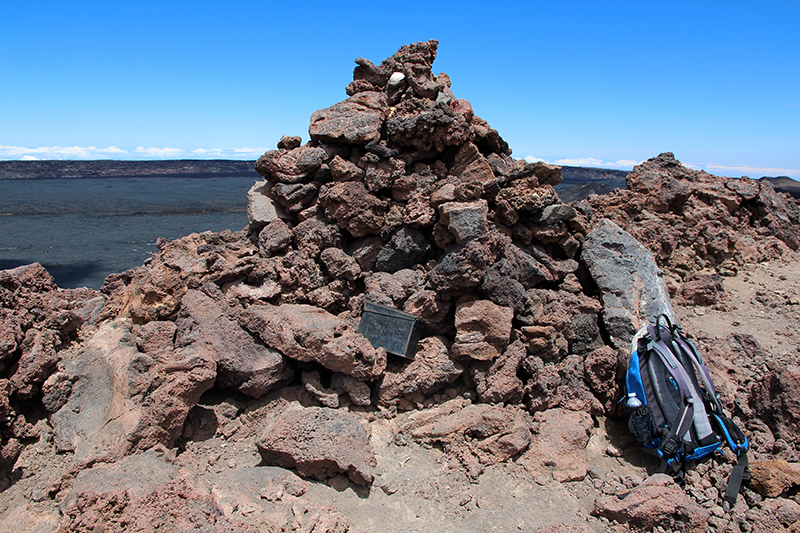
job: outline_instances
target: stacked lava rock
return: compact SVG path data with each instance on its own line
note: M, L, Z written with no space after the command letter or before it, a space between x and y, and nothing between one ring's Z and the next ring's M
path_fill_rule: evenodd
M311 141L302 146L300 137L282 137L276 150L267 152L256 162L256 170L267 179L249 191L250 234L266 262L247 281L263 288L261 300L280 305L309 304L353 321L361 315L364 299L410 312L427 324L414 362L390 358L378 397L384 404L417 394L419 400L462 375L484 401L521 401L524 395L535 410L569 402L555 390L573 374L560 368L542 372L545 363L560 363L568 354L584 356L572 364L577 370L575 382L583 382L584 357L603 346L598 326L600 302L583 294L576 255L587 231L582 214L561 203L553 187L561 181L561 167L510 158L511 150L495 130L474 114L468 101L454 97L447 74L432 75L438 42L432 41L404 46L379 66L359 57L345 100L313 113L309 129ZM576 408L602 409L595 395L571 392ZM243 326L255 332L264 325L244 319ZM526 385L518 377L543 376L545 383L529 380ZM608 389L606 376L596 378L599 388ZM615 356L604 352L611 368Z
M736 179L710 175L703 171L694 171L683 165L669 151L636 166L626 178L626 189L618 189L608 195L593 195L576 207L591 219L609 218L630 233L653 252L661 267L685 280L702 269L716 268L721 274L732 274L740 264L774 259L781 256L787 248L796 251L800 248L800 210L788 195L776 191L768 180Z

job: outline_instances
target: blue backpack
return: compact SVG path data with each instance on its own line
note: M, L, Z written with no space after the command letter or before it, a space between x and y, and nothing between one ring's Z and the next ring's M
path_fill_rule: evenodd
M747 454L749 443L742 431L725 415L709 373L695 347L684 335L680 328L672 323L666 315L660 315L655 326L644 327L634 338L626 376L626 411L629 417L628 424L638 446L655 450L662 459L659 471L671 473L678 483L683 486L687 462L695 461L716 453L721 453L721 448L726 442L738 459L729 480L724 500L734 505L742 482L750 481Z

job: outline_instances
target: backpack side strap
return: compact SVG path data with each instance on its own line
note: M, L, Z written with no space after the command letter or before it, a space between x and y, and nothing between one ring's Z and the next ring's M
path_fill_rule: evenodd
M747 452L749 448L749 444L748 440L744 434L732 420L726 416L714 414L714 418L717 422L729 445L738 458L737 463L733 468L728 484L724 498L732 507L735 504L741 485L750 481L749 463Z
M735 505L742 483L750 481L750 475L748 467L749 462L746 451L739 456L737 463L734 467L728 482L726 492L723 500L727 502L733 507Z

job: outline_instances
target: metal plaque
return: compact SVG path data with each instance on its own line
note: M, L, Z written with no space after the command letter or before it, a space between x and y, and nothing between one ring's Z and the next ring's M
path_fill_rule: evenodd
M373 303L365 302L358 332L369 340L374 347L382 347L389 353L401 356L413 360L422 330L423 324L416 316L396 309Z

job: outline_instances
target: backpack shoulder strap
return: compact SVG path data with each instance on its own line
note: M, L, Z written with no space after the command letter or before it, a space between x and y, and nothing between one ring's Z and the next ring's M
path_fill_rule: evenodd
M687 357L690 363L694 365L696 372L705 391L704 399L713 413L722 413L722 406L718 399L716 390L708 370L695 346L684 334L680 327L676 327L672 339L677 348Z
M689 429L693 420L695 411L694 400L690 387L688 378L683 367L666 345L660 333L657 329L648 339L647 348L650 353L656 355L661 361L676 383L681 396L683 407L680 417L674 423L670 424L669 432L663 439L658 451L664 460L669 462L680 448L680 445Z

